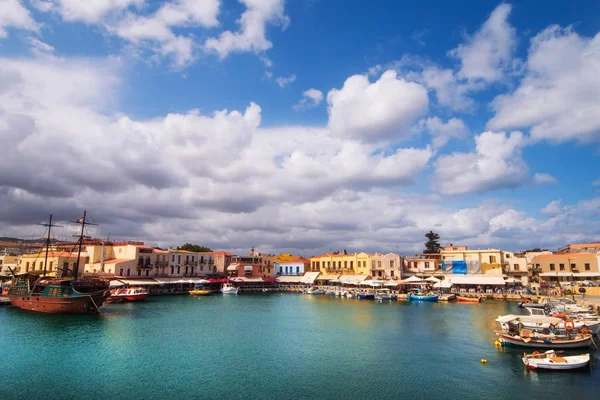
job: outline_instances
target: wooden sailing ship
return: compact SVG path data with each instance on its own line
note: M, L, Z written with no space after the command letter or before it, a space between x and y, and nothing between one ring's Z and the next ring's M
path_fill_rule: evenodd
M13 283L8 292L8 296L12 305L21 309L35 312L54 313L87 314L93 314L98 313L101 306L110 295L109 285L107 281L96 279L79 279L78 275L82 245L84 237L84 231L86 224L86 211L83 216L76 221L81 227L78 244L77 262L72 270L64 269L60 278L46 277L46 270L51 228L57 225L52 225L52 214L48 224L42 224L48 228L43 275L39 276L28 274L18 276L13 272Z

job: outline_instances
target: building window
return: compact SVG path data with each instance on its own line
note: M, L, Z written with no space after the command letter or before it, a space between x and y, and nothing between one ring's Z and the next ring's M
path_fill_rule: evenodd
M50 261L49 264L49 270L52 271L53 269L53 261Z
M390 268L394 268L394 262L392 259L390 262Z
M344 261L344 268L347 268L348 266L348 262L346 261Z
M122 267L120 270L120 274L118 275L123 276L123 271L124 271Z
M514 264L514 271L519 271L519 265L518 264Z
M489 261L491 264L496 263L496 257L492 255L489 256Z
M201 256L200 259L200 263L204 263L204 256Z
M173 275L174 273L174 266L171 266L171 269L170 274Z
M188 264L189 262L189 255L186 255L185 263Z
M560 271L564 271L565 269L565 265L561 263L560 265L559 263L559 269Z
M195 257L193 254L191 258L192 263L196 262L195 261Z
M192 266L191 269L191 273L193 276L194 272L194 266Z
M394 277L394 271L392 270L390 271L391 277ZM393 261L392 262L393 264Z
M200 271L204 271L203 270L204 265L200 265Z
M350 269L353 269L353 261L350 261Z
M181 264L181 255L178 255L177 258L178 259L177 263L180 264Z
M146 276L149 276L149 270L146 270Z
M130 269L127 269L127 276L130 276Z
M425 268L429 268L429 262L425 262Z
M68 272L69 268L69 266L68 262L64 262L63 265L63 272Z
M572 270L575 269L577 269L576 264L572 264L570 265Z
M381 268L382 264L381 261L377 261L377 267L380 268Z
M177 274L179 275L181 271L181 267L179 266L177 266Z
M138 266L142 266L143 264L143 257L139 257L138 260Z
M185 274L188 274L188 266L186 266L185 269Z
M330 268L331 267L331 263L329 260L327 263L327 268Z
M300 268L298 265L296 268L296 274L299 275L300 275Z
M549 263L550 270L553 271L555 270L555 264L551 263L550 265Z
M175 262L175 254L173 254L172 257L172 262Z
M138 270L138 276L141 276L142 271L140 270Z
M590 265L589 263L585 263L584 266L585 270L588 271L590 270Z

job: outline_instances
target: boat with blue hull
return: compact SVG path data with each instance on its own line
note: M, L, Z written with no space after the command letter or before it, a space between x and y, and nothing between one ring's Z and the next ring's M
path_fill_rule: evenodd
M425 295L415 294L411 294L406 296L407 301L420 301L437 302L439 298L439 296L437 295Z
M365 292L359 293L358 298L361 300L374 300L375 298L375 294L371 291L367 291L369 292Z

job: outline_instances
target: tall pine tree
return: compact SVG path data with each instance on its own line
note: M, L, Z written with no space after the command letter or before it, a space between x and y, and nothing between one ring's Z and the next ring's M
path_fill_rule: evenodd
M425 234L425 237L429 240L425 243L425 247L424 254L435 254L440 253L441 247L438 241L440 237L436 232L430 231L429 233Z

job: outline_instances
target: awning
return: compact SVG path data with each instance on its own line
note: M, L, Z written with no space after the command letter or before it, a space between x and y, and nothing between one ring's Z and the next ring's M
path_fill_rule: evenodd
M367 286L375 287L379 287L382 286L383 282L384 281L376 280L366 280L362 282L361 281L360 285Z
M111 280L109 285L111 288L116 287L124 286L125 284L119 280Z
M237 282L252 283L260 283L264 282L262 278L258 277L251 278L245 277L238 277L233 279L233 281Z
M412 276L402 281L402 283L419 283L423 282L423 280L415 276Z
M281 276L277 278L277 281L281 283L303 283L304 276Z
M594 272L584 272L582 273L574 273L573 275L576 277L600 277L600 273Z
M249 272L251 272L253 268L252 266L244 266L244 271Z
M340 282L344 284L357 284L364 281L369 276L365 275L343 275L339 277Z
M160 285L160 283L153 279L119 279L119 282L120 281L127 285L133 286L137 285L142 286L149 286Z
M238 267L235 265L231 265L227 267L227 271L236 271Z
M320 272L306 272L304 276L302 282L303 283L308 284L312 284L316 279Z
M435 283L440 282L440 279L436 278L432 276L429 276L431 277L424 279L427 281Z
M442 281L435 283L433 286L433 288L439 288L446 289L451 287L452 285L450 282L446 281Z
M384 284L384 286L389 287L395 287L399 285L401 283L398 281L389 281Z
M538 275L545 277L572 277L576 278L583 277L600 277L600 273L594 272L582 272L578 273L564 272L548 272L546 273L541 273Z
M549 272L545 273L541 273L538 275L542 276L549 277L555 276L553 277L565 277L576 276L576 274L575 273L567 272Z
M338 279L339 275L331 275L323 274L325 275L321 275L316 279L319 280L333 280Z
M498 286L500 285L504 286L505 282L502 276L495 276L473 275L446 275L446 281L453 285L489 285Z

